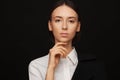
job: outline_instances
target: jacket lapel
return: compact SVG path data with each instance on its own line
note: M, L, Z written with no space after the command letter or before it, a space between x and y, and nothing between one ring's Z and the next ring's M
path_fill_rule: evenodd
M93 80L93 78L94 78L92 74L87 73L87 72L86 68L83 67L86 67L86 62L90 62L91 60L95 60L97 59L93 56L83 54L85 55L83 55L78 52L78 64L72 78L72 80Z

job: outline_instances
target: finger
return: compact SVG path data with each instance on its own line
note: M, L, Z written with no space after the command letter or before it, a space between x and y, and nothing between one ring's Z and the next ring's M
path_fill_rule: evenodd
M63 46L67 45L68 44L63 42L59 42L55 44L54 47Z
M60 55L60 57L65 57L65 52L64 51L60 49L56 49L55 55Z
M65 47L61 46L59 46L57 47L52 49L53 51L57 51L55 50L59 51L59 50L64 54L61 56L65 57L67 55L68 51Z
M51 56L53 56L53 57L57 55L64 56L65 52L63 50L56 48L52 49L50 51Z
M62 50L63 52L64 50L65 56L68 52L68 51L65 47L61 46L57 47L57 48Z
M60 56L60 57L65 58L66 56L66 52L60 49L59 48Z

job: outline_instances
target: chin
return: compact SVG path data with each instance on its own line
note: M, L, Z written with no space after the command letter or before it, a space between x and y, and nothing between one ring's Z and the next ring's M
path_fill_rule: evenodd
M71 41L67 39L61 39L57 41L59 42L63 42L67 43Z

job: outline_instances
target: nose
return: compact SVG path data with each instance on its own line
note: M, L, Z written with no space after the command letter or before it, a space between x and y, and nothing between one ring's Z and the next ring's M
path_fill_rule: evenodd
M67 22L65 21L64 20L62 27L63 30L67 30L69 28L67 26Z

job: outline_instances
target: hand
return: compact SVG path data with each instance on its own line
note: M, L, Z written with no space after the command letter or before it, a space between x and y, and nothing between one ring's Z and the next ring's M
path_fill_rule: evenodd
M68 51L64 46L68 43L58 42L60 43L57 43L53 46L54 47L49 50L50 57L49 55L49 62L48 67L55 69L59 62L60 58L61 57L65 58L67 53L68 53Z

